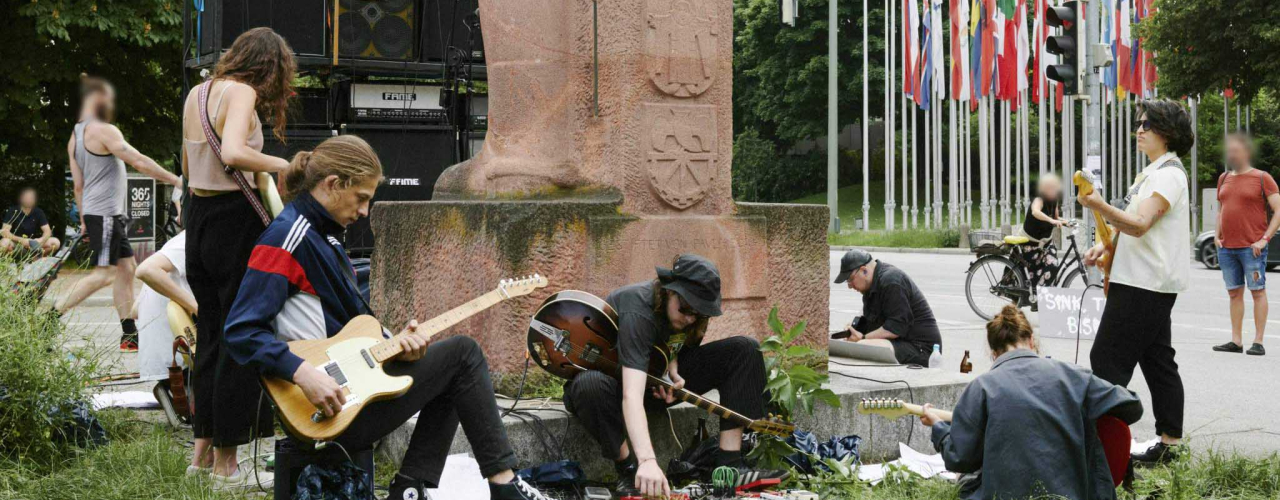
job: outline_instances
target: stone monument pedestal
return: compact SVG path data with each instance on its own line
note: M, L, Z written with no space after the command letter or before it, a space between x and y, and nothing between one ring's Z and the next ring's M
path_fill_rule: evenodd
M531 295L506 301L451 328L445 335L468 335L480 341L495 372L518 372L523 366L528 321L545 298L559 289L579 289L603 297L617 286L655 278L654 266L669 267L677 253L693 252L710 258L721 270L724 315L711 321L707 335L712 340L733 335L767 336L766 318L771 307L778 304L784 322L808 321L805 343L825 347L828 320L829 262L825 235L827 214L824 206L739 203L733 213L719 216L636 216L620 213L621 199L608 198L540 201L450 201L378 203L371 222L377 236L373 264L372 303L385 323L399 327L411 318L426 320L493 289L501 279L536 274L547 276L550 286Z

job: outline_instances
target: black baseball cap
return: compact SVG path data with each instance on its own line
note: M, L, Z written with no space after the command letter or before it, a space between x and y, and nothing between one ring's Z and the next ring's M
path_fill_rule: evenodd
M663 288L677 293L688 304L702 315L712 317L721 316L721 282L719 273L714 264L704 257L694 254L681 254L675 260L671 268L656 267L656 271Z
M846 282L852 273L869 263L873 257L866 251L859 249L851 249L842 257L840 271L834 281L837 284Z

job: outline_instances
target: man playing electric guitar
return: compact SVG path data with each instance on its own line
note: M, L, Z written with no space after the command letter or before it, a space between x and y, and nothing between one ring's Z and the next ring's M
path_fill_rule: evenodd
M666 370L675 387L701 394L718 388L721 404L754 420L764 416L764 390L766 375L758 342L751 337L736 336L700 345L710 318L721 315L720 275L712 262L696 254L679 255L670 269L657 268L657 279L620 287L604 299L617 312L619 320L618 343L619 360L622 367L622 382L600 371L584 371L565 385L565 404L601 446L604 457L614 461L619 475L619 490L637 489L644 495L667 495L671 488L657 460L649 434L646 411L664 408L676 402L670 391L657 387L646 397L646 372L655 346L668 346L672 354ZM742 425L722 418L716 465L740 468L739 483L744 484L763 479L787 477L784 471L747 470L741 454Z
M227 318L225 339L234 361L260 369L264 375L297 383L312 404L331 417L347 402L343 390L334 378L291 352L285 341L333 337L355 317L371 313L356 285L354 270L337 238L347 226L368 214L369 203L382 176L380 162L368 144L354 135L330 138L312 151L297 154L284 174L285 198L291 202L263 233L252 252L246 274ZM501 422L484 353L470 337L458 336L428 344L423 335L416 335L417 321L410 321L399 341L403 352L383 365L388 375L412 377L413 385L400 397L368 403L351 424L334 442L351 452L366 449L419 412L419 419L400 469L390 487L390 500L414 500L424 498L424 488L438 485L445 461L459 423L467 436L483 475L489 479L490 497L496 500L551 500L513 474L516 459Z

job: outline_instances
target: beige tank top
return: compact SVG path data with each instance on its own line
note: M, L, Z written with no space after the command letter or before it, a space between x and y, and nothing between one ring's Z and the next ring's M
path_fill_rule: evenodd
M225 170L222 163L205 140L192 140L184 137L184 147L187 154L189 186L195 189L213 191L238 191L239 187ZM261 151L265 142L260 119L255 115L246 145L256 151ZM229 84L223 86L210 115L210 122L217 124L217 114ZM250 186L256 188L255 176L250 172L244 176Z

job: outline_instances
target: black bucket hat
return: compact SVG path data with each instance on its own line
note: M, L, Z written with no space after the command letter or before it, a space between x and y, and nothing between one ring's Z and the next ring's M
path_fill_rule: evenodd
M857 249L850 250L842 257L840 271L834 281L837 284L846 282L852 273L869 263L873 258L866 250Z
M683 254L678 256L670 269L657 266L656 271L663 288L677 293L688 304L700 314L709 317L721 316L721 282L719 272L713 263L701 256L694 254Z

